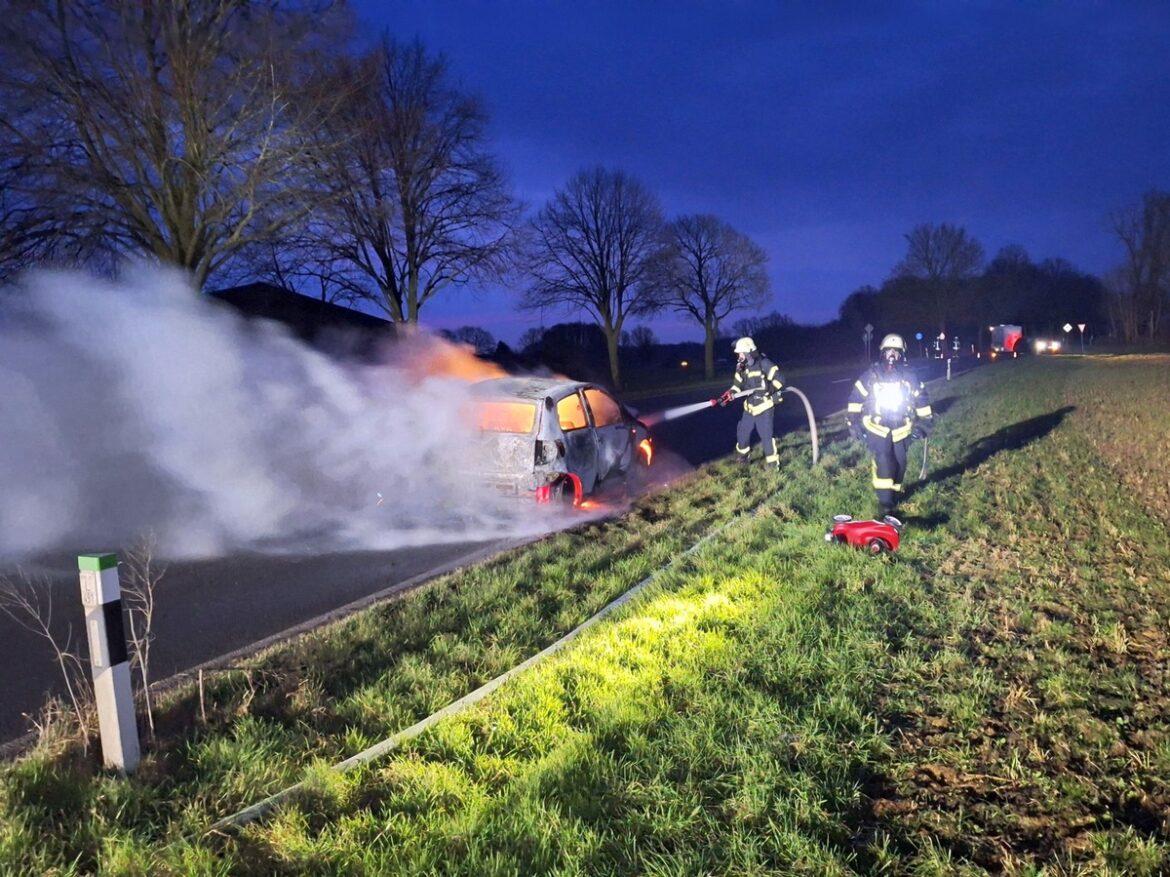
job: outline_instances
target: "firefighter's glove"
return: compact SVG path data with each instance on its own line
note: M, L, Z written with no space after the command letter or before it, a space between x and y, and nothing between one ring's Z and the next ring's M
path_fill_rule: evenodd
M727 390L717 398L718 403L720 407L725 407L733 400L734 396L731 390Z
M920 420L915 423L914 432L916 437L924 439L929 438L933 429L933 424L928 420Z
M858 424L852 422L848 424L850 434L852 438L858 441L863 441L864 437L862 427Z

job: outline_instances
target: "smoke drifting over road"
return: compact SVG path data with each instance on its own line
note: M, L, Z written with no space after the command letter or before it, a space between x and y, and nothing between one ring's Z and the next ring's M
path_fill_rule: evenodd
M19 287L0 291L0 554L11 557L59 547L73 551L116 550L149 533L167 556L207 556L247 548L382 548L519 535L550 527L548 516L480 487L466 475L470 426L461 414L470 377L436 373L425 364L454 357L449 348L436 357L433 338L394 344L385 363L371 367L342 363L304 345L276 324L249 320L197 294L177 273L138 267L116 282L66 272L31 274Z

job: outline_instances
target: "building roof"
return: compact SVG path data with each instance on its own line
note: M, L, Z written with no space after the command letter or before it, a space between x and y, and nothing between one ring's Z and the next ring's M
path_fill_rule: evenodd
M373 342L395 337L394 322L340 305L306 296L273 284L258 282L209 292L209 298L229 305L250 317L268 319L284 324L299 338L316 346L347 349L351 352L368 353Z

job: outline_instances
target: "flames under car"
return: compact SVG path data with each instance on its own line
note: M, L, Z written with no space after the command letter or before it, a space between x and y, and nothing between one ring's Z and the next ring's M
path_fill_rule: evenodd
M539 502L562 502L579 504L603 482L623 477L651 463L653 450L647 426L606 390L591 383L539 378L503 378L479 382L473 386L473 412L479 436L476 464L480 477L504 492L532 496Z

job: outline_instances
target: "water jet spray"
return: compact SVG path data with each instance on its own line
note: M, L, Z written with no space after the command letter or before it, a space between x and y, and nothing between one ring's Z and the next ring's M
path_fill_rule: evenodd
M652 428L660 424L715 407L719 407L735 399L750 395L750 391L736 394L726 394L712 399L669 408L662 411L646 415L640 415L640 419L648 426ZM795 387L786 387L780 392L784 394L793 393L801 399L807 415L811 437L813 465L817 463L819 455L819 446L815 418L810 401L804 393Z

